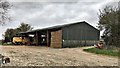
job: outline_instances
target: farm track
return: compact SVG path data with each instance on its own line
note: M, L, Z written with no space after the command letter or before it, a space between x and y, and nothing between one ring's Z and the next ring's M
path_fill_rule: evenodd
M83 49L88 48L90 47L86 47L72 48L63 48L57 49L48 47L38 46L0 46L0 50L1 48L2 50L0 53L5 56L8 56L10 58L11 62L7 64L2 65L5 66L118 66L118 58L116 57L106 56L93 54L91 53L84 52Z

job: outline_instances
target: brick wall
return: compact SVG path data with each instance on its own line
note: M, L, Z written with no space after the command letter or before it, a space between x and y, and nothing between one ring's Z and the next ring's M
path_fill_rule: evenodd
M55 31L51 32L51 43L50 47L57 48L61 48L62 46L62 30L57 30L59 31Z

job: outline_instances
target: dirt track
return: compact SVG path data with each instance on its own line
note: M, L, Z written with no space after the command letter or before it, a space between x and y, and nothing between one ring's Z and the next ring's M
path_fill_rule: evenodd
M68 48L56 49L47 47L35 46L0 46L1 49L2 47L2 52L1 50L2 55L8 56L11 60L11 62L7 64L2 65L5 66L118 66L118 58L116 57L111 57L107 56L99 55L94 54L85 52L82 50L85 48L89 48L87 47L72 48Z

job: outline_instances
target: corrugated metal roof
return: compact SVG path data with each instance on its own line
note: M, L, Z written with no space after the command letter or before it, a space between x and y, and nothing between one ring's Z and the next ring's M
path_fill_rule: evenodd
M82 23L86 23L95 29L97 30L99 29L97 29L86 22L84 21L80 22L79 22L67 24L59 25L50 27L39 29L34 30L25 32L19 32L22 33L30 33L38 31L47 30L57 29L62 28L68 26L77 24Z

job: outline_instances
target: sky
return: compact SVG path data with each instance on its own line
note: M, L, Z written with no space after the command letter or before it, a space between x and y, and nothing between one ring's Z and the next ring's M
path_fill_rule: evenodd
M0 27L0 39L4 38L2 36L6 30L6 29L11 28L16 28L23 22L31 25L34 29L38 29L52 26L59 25L67 24L71 23L84 21L88 22L88 23L96 28L97 28L98 24L97 26L99 20L98 16L99 14L99 10L104 8L106 6L118 6L118 1L120 0L6 0L8 1L13 5L11 9L10 9L8 13L11 18L11 21L7 22L5 25L1 26ZM102 33L101 34L102 36Z

